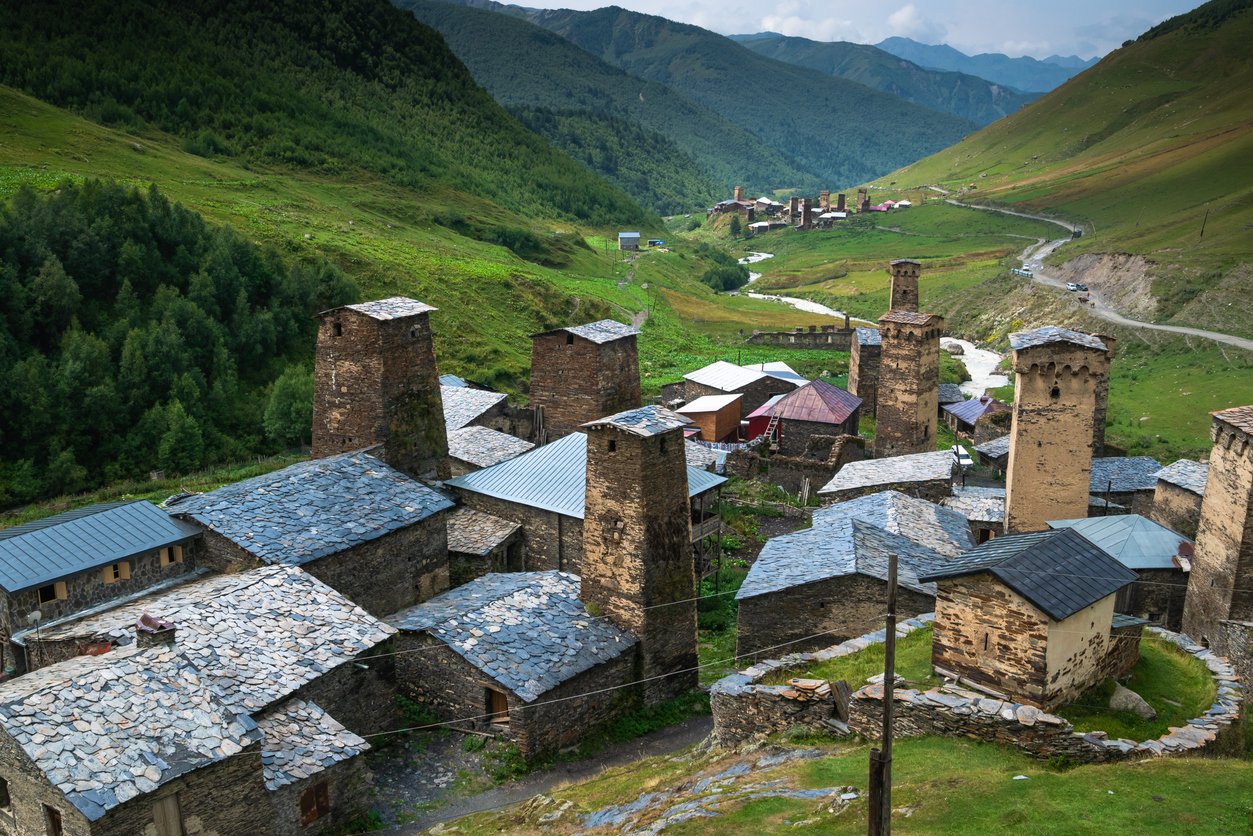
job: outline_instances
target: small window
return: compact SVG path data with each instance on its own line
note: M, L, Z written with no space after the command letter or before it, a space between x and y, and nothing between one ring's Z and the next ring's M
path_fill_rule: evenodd
M343 327L341 322L337 321L333 323L333 334L335 337L339 337L343 335Z
M300 800L301 824L306 826L330 813L329 790L326 782L321 782L303 791Z
M663 438L660 441L660 453L665 454L667 450L667 439Z
M44 815L46 832L47 836L63 836L64 830L62 820L62 816L60 810L45 804L42 806Z
M566 345L573 345L574 341L574 335L570 333L566 333Z
M178 544L173 546L164 548L160 550L160 566L165 567L183 563L183 547Z
M607 450L612 453L616 451L616 439L608 439Z
M1050 398L1056 399L1060 397L1060 388L1057 386L1053 386L1050 391Z
M7 779L0 778L0 810L11 813L11 801Z
M103 572L103 582L106 584L112 584L120 581L129 580L131 576L130 564L129 561L120 561L104 567Z
M41 605L67 599L67 590L66 583L62 581L57 582L39 588L38 593L38 600Z

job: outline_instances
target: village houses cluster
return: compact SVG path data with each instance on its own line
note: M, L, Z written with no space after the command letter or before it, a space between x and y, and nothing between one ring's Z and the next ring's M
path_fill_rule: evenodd
M769 540L739 591L738 655L753 658L846 641L882 624L889 554L898 556L901 614L934 613L935 670L1047 711L1134 663L1143 625L1163 625L1234 659L1248 678L1253 612L1253 406L1216 413L1210 465L1108 456L1103 436L1112 339L1049 326L1012 335L1015 404L965 397L938 383L942 318L919 310L919 263L893 262L891 304L876 328L851 328L849 388L805 379L781 361L747 366L718 361L665 388L656 405L641 400L636 329L607 319L534 335L530 403L524 408L471 381L437 372L428 304L396 296L321 313L317 338L312 459L207 493L91 506L0 532L0 644L7 680L0 685L0 832L53 834L314 833L341 827L369 806L371 777L362 759L375 735L402 727L395 695L405 695L452 726L504 735L529 759L573 745L596 725L697 688L697 580L718 557L720 492L729 475L763 479L821 499L810 528ZM941 416L1006 474L1005 488L963 487L953 452L935 449ZM872 442L858 434L865 415L877 418Z
M732 213L742 218L750 235L791 227L803 231L814 229L830 229L838 222L847 220L851 214L870 213L884 213L912 207L912 202L906 199L897 201L889 199L877 204L871 204L868 190L864 188L858 190L856 201L850 208L845 193L838 193L832 203L830 191L821 191L816 206L812 197L791 196L786 204L765 196L753 200L746 198L743 187L736 185L731 199L720 201L705 211L708 218Z

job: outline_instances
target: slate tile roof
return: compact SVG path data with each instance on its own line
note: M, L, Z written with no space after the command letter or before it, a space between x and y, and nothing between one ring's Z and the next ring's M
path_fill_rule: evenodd
M1175 462L1165 467L1157 473L1157 479L1175 485L1203 497L1208 476L1209 463L1184 459Z
M804 421L837 425L845 422L863 403L862 399L821 380L815 380L785 395L775 404L769 413L785 420Z
M525 701L531 702L579 673L616 658L636 645L638 639L606 618L590 616L580 598L580 578L562 571L488 574L388 618L402 632L425 632L443 642L467 661Z
M632 326L623 324L613 320L607 319L578 326L560 329L598 344L602 344L640 334L639 330Z
M822 494L881 485L886 486L951 478L956 462L953 452L946 450L854 462L847 464L838 471L834 478L818 492Z
M1041 346L1058 343L1070 343L1083 347L1106 351L1107 347L1098 337L1069 329L1056 326L1047 326L1039 328L1009 334L1011 348L1016 351Z
M196 526L170 517L155 505L146 501L126 501L96 504L0 531L0 588L13 592L45 584L57 579L192 539L201 533Z
M315 703L294 698L266 712L257 719L257 725L264 736L261 749L261 761L265 788L272 792L282 787L313 776L334 765L363 753L371 747L366 741L344 727Z
M1008 455L1012 437L1010 434L1005 435L976 446L975 448L976 452L993 459L1003 457Z
M973 425L986 415L1012 412L1012 408L1000 401L985 395L984 397L944 405L943 409L965 424Z
M55 787L90 821L97 821L110 810L181 775L236 754L263 737L251 718L224 698L220 686L172 647L156 647L147 649L124 648L99 656L81 656L37 670L0 684L0 725Z
M415 481L367 453L348 453L300 463L209 492L166 502L171 513L192 520L220 534L269 564L299 565L337 553L414 524L451 507L453 502L441 492Z
M690 440L685 440L685 451L688 467L717 472L721 463L725 462L726 451L717 451Z
M307 683L356 658L396 632L302 569L284 566L269 566L242 573L213 576L40 632L41 641L110 639L117 646L135 642L135 622L144 613L175 623L177 649L198 672L204 687L215 689L221 702L234 710L257 712L288 696ZM113 651L100 658L113 657Z
M857 342L861 345L866 346L882 346L880 329L868 327L858 327L855 329Z
M411 298L397 296L363 303L348 305L344 307L364 314L378 320L383 321L407 317L423 313L434 312L436 308Z
M487 467L516 457L534 448L534 444L490 428L478 426L467 426L448 432L449 456L478 467Z
M1134 514L1125 514L1048 522L1051 529L1072 528L1130 569L1178 569L1175 559L1181 552L1181 545L1189 549L1194 543L1180 534L1142 516Z
M944 556L954 557L972 548L974 544L967 518L959 513L923 499L910 497L896 491L883 491L820 508L813 511L813 527L818 528L844 517L857 518L892 533L897 534Z
M448 550L452 553L467 554L483 557L489 554L521 528L520 524L463 506L456 509L449 514L447 521Z
M920 576L919 580L925 582L954 578L986 571L1027 600L1053 620L1060 621L1116 592L1137 579L1137 575L1072 528L997 537L950 561L944 569Z
M1213 417L1225 423L1246 433L1253 434L1253 405L1246 405L1212 413Z
M746 387L767 376L764 372L743 367L724 361L717 361L684 376L684 379L726 392L734 392Z
M822 523L817 519L813 528L769 539L764 546L736 595L737 600L778 592L802 585L856 574L886 580L889 554L898 554L898 581L901 586L928 595L935 595L935 584L920 582L918 575L937 569L945 564L945 557L932 550L856 517L844 516Z
M451 432L471 424L487 412L507 399L507 394L466 387L440 385L446 431Z
M917 325L929 325L941 319L932 313L891 310L880 317L878 321L898 324Z
M973 486L966 487L954 486L953 495L942 500L941 505L961 514L968 520L983 523L1004 523L1006 492L1004 488L981 487Z
M966 400L966 395L962 392L960 384L946 383L941 383L939 386L939 404L942 405L960 403Z
M582 426L589 427L610 426L627 431L642 437L648 437L691 425L693 421L675 412L660 406L648 405L588 422Z
M1093 459L1090 483L1090 492L1099 496L1109 491L1115 493L1124 493L1147 490L1155 490L1158 472L1163 468L1159 461L1147 456L1134 457L1102 457Z

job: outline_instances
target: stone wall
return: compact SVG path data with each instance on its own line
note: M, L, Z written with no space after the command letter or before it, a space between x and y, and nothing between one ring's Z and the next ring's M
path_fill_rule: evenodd
M785 456L809 458L824 461L828 459L832 446L840 436L857 436L861 410L854 410L853 414L842 424L835 424L785 419L781 420L779 429L778 452Z
M1159 480L1154 494L1152 508L1148 515L1150 519L1190 539L1195 539L1199 523L1202 500L1201 496L1177 485Z
M506 501L469 491L458 491L465 506L517 523L522 526L522 537L525 545L524 570L529 571L561 570L581 576L583 561L583 520L532 507Z
M1162 569L1158 570L1135 570L1140 580L1119 592L1116 607L1118 612L1133 615L1169 630L1180 631L1187 590L1188 575L1179 569Z
M547 439L551 441L575 431L584 423L641 405L640 380L636 336L629 336L599 344L563 330L537 335L533 338L530 389L531 406L543 408Z
M943 330L943 319L934 316L917 324L892 321L890 313L879 320L882 343L878 386L876 394L876 457L880 458L932 451L936 448L938 405L940 334ZM900 316L923 316L919 314L900 314Z
M885 581L861 575L850 575L801 585L771 593L739 600L736 655L757 657L763 653L777 654L828 646L872 631L877 623L881 623L886 610L887 586ZM935 598L908 589L898 588L898 613L902 618L932 611L935 607ZM805 641L800 640L821 633Z
M312 776L281 787L268 794L272 811L272 825L268 832L272 836L311 836L331 832L345 832L342 828L369 809L369 800L372 789L372 777L366 765L364 756L357 756L323 769ZM331 807L330 813L305 826L301 820L301 795L321 783L326 783Z
M809 349L823 349L841 351L849 351L855 337L855 329L850 326L849 318L845 316L843 326L810 326L806 329L800 328L785 332L767 332L755 331L745 340L750 344L763 344L782 347Z
M348 662L313 680L295 692L294 697L315 703L352 732L364 737L398 727L399 719L396 703L396 692L394 662L398 657L382 656L394 641L381 644L359 655L362 662Z
M877 413L876 398L878 380L880 372L881 346L877 344L871 345L862 345L854 339L852 343L847 390L863 400L862 410L867 414L874 417Z

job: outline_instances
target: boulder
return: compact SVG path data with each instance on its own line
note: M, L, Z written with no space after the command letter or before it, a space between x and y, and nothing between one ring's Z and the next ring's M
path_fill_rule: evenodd
M1114 710L1131 712L1146 720L1156 719L1158 713L1140 695L1120 684L1116 683L1115 690L1109 701L1109 707Z

